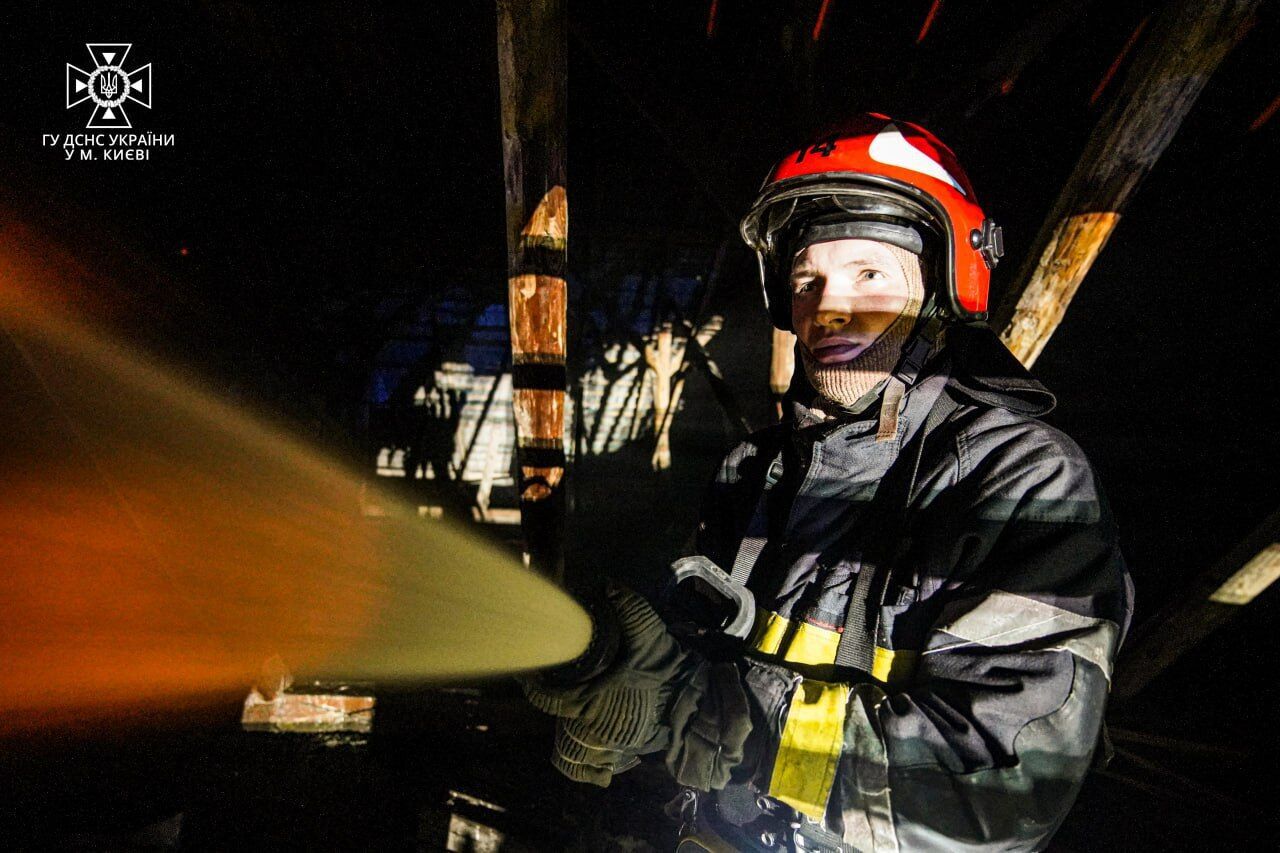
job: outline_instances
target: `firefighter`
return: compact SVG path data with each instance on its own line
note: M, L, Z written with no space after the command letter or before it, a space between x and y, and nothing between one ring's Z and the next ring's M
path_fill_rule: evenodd
M1107 506L1090 463L1072 440L1039 420L1056 402L985 327L990 272L1003 252L1000 230L984 213L952 152L921 126L869 113L785 157L769 177L740 230L757 257L769 316L776 328L795 331L799 364L789 418L748 438L728 455L708 493L694 557L752 604L751 629L732 642L680 642L644 598L623 589L609 591L622 627L622 651L606 674L569 688L531 679L525 692L537 707L558 717L553 764L571 778L603 785L650 753L659 755L683 791L670 810L683 821L682 850L1030 850L1044 847L1074 801L1098 743L1113 660L1132 613L1131 588Z

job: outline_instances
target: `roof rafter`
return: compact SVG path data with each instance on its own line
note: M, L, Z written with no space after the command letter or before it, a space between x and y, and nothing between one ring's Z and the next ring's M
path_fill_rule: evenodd
M1001 331L1002 340L1027 367L1034 363L1063 318L1074 295L1114 231L1131 196L1161 156L1216 68L1248 29L1260 0L1178 0L1168 4L1153 19L1150 35L1135 58L1121 90L1097 124L1079 160L1026 257L1015 283L993 316L992 326Z

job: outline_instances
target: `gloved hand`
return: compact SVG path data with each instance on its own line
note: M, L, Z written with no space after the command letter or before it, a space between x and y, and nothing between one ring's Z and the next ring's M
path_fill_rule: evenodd
M602 675L584 684L553 688L536 677L522 680L526 695L537 708L558 718L553 765L571 779L607 786L613 776L636 765L640 755L667 749L667 764L678 782L705 788L723 786L743 756L745 742L751 726L745 697L734 664L711 664L695 654L682 650L652 607L637 593L617 587L606 593L617 612L622 635L618 661Z
M613 774L622 772L638 763L639 755L665 748L670 741L670 729L664 724L672 696L696 665L667 631L661 619L643 598L628 589L614 588L605 591L609 602L616 611L622 636L617 660L603 675L582 684L554 688L535 676L523 681L524 692L535 707L558 718L553 765L571 779L607 786Z
M748 738L752 731L752 718L738 668L732 663L713 663L704 661L692 674L674 701L669 717L672 730L672 743L666 755L666 765L677 783L706 791L723 789L746 758Z

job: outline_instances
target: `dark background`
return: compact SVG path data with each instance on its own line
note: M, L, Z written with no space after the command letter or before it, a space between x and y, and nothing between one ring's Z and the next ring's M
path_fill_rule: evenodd
M317 439L359 453L362 395L386 325L386 301L461 286L492 302L505 298L505 262L494 11L490 3L410 4L193 2L74 4L6 3L0 21L7 71L0 120L0 198L31 221L74 240L126 249L146 272L131 291L112 295L130 332L198 369L228 393L281 413ZM819 0L750 4L723 1L708 39L708 3L574 4L569 45L569 180L573 291L587 304L608 297L607 265L634 254L636 268L661 267L679 250L711 258L732 230L773 159L802 136L844 113L870 109L925 123L953 147L1005 235L1009 253L994 277L996 305L1128 64L1094 107L1089 95L1152 3L946 2L923 44L915 44L928 1L831 2L820 40L811 40ZM1150 616L1280 504L1276 391L1277 227L1274 160L1280 119L1249 129L1279 91L1274 8L1264 8L1256 26L1223 63L1134 201L1034 369L1061 401L1051 420L1077 440L1095 462L1114 506L1137 589L1138 621ZM1166 848L1196 824L1246 845L1263 839L1259 815L1271 807L1258 776L1276 752L1274 588L1159 680L1127 712L1124 725L1239 752L1156 757L1224 800L1191 818L1191 796L1154 770L1133 770L1158 791L1106 780L1091 782L1076 813L1090 809L1095 829L1064 829L1065 844L1100 849L1158 839ZM683 429L677 419L674 476L661 482L626 464L579 470L582 489L619 498L604 551L621 552L620 572L641 572L691 524L698 489L731 436L727 426ZM88 62L85 41L134 42L128 65L153 62L153 110L129 107L136 130L175 134L176 144L141 162L80 162L39 144L41 133L83 132L84 108L63 110L63 64ZM753 259L731 240L714 299L732 323L713 349L757 427L767 420L764 317L754 309ZM986 80L987 65L1020 44L1036 47L1017 78ZM1054 9L1066 10L1055 36L1036 41L1023 28ZM662 507L664 525L647 525L635 503ZM706 386L693 385L689 406L708 406ZM588 513L577 522L582 534L600 535Z

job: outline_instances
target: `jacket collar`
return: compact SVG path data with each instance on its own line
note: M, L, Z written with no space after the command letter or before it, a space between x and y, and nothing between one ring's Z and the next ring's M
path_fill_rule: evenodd
M1021 415L1040 417L1050 412L1057 405L1055 396L1028 372L988 326L953 326L946 330L942 351L931 359L920 379L909 393L942 368L950 371L947 387L959 397L984 406L1002 408ZM852 408L837 412L801 403L796 395L792 399L792 416L797 427L802 428L820 423L847 423L876 419L878 412L877 402L884 390L883 382ZM809 387L807 383L793 385L792 392ZM946 360L938 357L944 352L949 356Z
M1033 377L1002 343L991 328L985 326L957 326L947 329L945 349L952 354L951 377L947 387L974 402L988 406L1002 408L1021 415L1039 417L1049 413L1056 405L1056 398L1046 387Z

